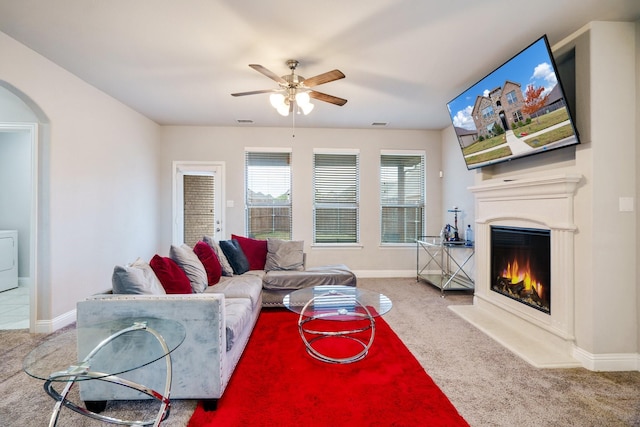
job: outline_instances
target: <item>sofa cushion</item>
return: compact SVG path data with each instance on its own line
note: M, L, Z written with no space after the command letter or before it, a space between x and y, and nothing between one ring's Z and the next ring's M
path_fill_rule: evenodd
M233 269L234 274L242 274L249 271L249 263L239 244L237 240L232 239L230 240L220 241L219 243L222 250Z
M227 276L233 276L233 269L230 264L220 246L219 242L215 241L212 237L204 236L203 241L208 244L214 251L220 262L222 270L222 275Z
M252 320L252 316L251 301L246 298L225 298L225 310L226 332L227 337L226 342L226 351L231 350L237 339L246 329L250 327Z
M264 270L267 256L267 240L249 238L232 234L231 238L238 241L239 244L249 263L249 270Z
M303 251L304 241L290 241L268 238L267 243L268 250L265 267L265 270L269 271L274 270L304 270L304 253Z
M161 283L148 263L139 258L136 261L125 266L115 266L112 277L113 294L155 294L157 295L166 293Z
M219 283L212 287L210 287L204 292L209 293L220 293L224 294L226 298L246 298L250 299L252 303L252 307L255 307L261 303L262 283L262 279L261 277L250 272L242 275L235 275L232 277L222 277Z
M162 257L156 254L150 261L150 265L157 277L160 281L167 294L187 294L194 293L190 282L184 271L170 258L166 257Z
M194 293L200 293L204 291L208 285L206 271L202 263L197 256L189 246L183 243L180 247L171 244L170 251L170 258L173 260L182 268L189 279Z
M207 243L200 241L196 243L193 249L194 253L198 256L204 267L207 275L207 281L209 286L212 286L219 282L222 272L222 268L217 256L211 247Z
M270 271L266 273L263 279L263 285L264 289L275 290L280 290L284 289L295 290L308 287L324 285L333 285L356 286L357 282L356 277L347 266L342 264L308 268L303 271Z

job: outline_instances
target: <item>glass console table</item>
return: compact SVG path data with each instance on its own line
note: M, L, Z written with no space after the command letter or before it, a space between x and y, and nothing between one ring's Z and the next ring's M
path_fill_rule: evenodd
M416 240L416 262L417 280L424 280L440 289L443 298L447 290L474 290L474 281L465 268L475 254L474 247L466 245L464 241L458 242L450 242L444 241L438 236L423 236Z

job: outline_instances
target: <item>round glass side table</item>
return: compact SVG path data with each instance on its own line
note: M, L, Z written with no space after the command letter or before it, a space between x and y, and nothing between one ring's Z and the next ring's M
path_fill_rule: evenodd
M294 291L284 297L283 302L288 309L299 314L298 327L300 335L309 354L313 357L324 362L345 364L359 361L366 356L373 343L375 335L375 318L388 312L392 306L391 300L385 295L365 289L348 286L315 286ZM339 356L329 355L327 351L317 345L332 339L348 340L356 345L357 349L350 354ZM344 322L345 327L328 325L322 321ZM368 332L368 337L362 334Z
M50 420L49 426L55 426L62 406L81 414L105 422L123 425L157 425L168 416L170 404L169 397L172 378L171 360L170 353L180 346L184 340L186 333L182 324L177 321L153 318L126 318L71 330L53 336L31 351L23 361L23 371L32 377L46 381L43 388L56 402ZM66 398L76 382L99 380L135 389L161 402L157 415L152 419L140 421L123 420L98 414L100 407L84 408L70 401ZM164 390L160 392L118 376L143 367L164 358L166 365L166 378ZM78 361L68 364L64 359L68 354L68 347L75 348L78 342L83 342L83 349L88 344L88 354L78 354ZM55 390L54 384L65 384L62 393Z

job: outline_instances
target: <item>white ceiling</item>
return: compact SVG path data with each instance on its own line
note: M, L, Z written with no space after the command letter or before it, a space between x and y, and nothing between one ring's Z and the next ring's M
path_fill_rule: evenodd
M314 0L0 0L0 30L158 123L176 125L239 126L237 119L254 120L252 126L290 126L293 118L277 115L265 94L233 98L230 93L276 88L278 84L247 66L252 63L260 64L280 75L289 74L285 62L289 58L301 61L297 73L307 78L337 68L347 77L315 88L322 92L348 99L348 103L342 107L318 101L310 116L296 116L296 127L370 128L373 122L387 122L392 129L441 129L451 125L446 106L447 102L546 32L552 46L592 20L636 21L640 19L640 0Z

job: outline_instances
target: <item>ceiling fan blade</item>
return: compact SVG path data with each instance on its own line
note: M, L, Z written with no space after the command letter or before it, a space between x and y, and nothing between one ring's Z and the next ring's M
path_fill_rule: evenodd
M268 89L264 90L260 90L252 91L237 93L232 93L231 95L235 97L240 96L253 95L257 94L270 93L279 92L282 90L280 89Z
M308 92L310 97L318 100L334 104L340 106L342 106L347 103L347 100L342 98L315 91L314 92L313 90Z
M281 84L285 84L286 85L287 83L283 78L277 75L273 72L262 66L258 64L249 64L250 67L266 76L275 81Z
M345 75L340 71L334 68L334 70L312 77L304 80L303 84L307 87L312 87L323 84L340 79L345 78Z

